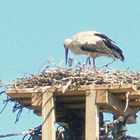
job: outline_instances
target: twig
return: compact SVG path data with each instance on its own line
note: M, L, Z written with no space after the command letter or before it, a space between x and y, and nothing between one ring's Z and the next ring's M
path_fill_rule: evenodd
M64 92L68 89L72 82L72 80L68 81L66 85L63 89L62 93L66 93Z
M125 113L128 107L129 100L129 96L130 92L128 91L126 94L126 103L124 111Z

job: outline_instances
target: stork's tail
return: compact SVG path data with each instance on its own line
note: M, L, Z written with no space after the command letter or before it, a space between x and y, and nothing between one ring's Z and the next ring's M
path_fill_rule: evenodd
M120 60L123 61L125 60L124 56L121 52L120 56Z
M123 52L116 44L112 42L113 43L109 44L109 48L111 49L114 56L116 58L122 61L126 60L125 59L123 53Z
M126 60L125 59L124 56L122 52L118 52L114 50L113 53L114 57L122 61Z

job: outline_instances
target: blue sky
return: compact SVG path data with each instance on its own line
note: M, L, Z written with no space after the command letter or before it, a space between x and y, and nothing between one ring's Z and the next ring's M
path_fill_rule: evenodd
M11 0L1 0L0 7L0 61L1 59L0 68L0 79L6 83L17 78L22 77L26 73L37 73L41 65L49 59L53 59L56 64L64 59L64 55L63 40L70 37L76 33L81 31L92 30L104 33L116 41L119 47L123 49L126 60L123 64L121 61L115 62L112 66L113 68L126 70L128 67L132 70L136 71L140 71L139 63L140 57L139 53L140 51L140 41L139 37L140 29L140 7L139 9L140 1L138 0L103 0L68 0L70 1L62 0ZM41 119L25 109L21 117L20 122L14 125L15 118L15 114L12 113L12 103L7 106L4 112L0 116L0 125L2 126L0 129L0 134L14 132L20 132L32 127L39 125ZM138 117L138 123L129 128L129 134L139 134L140 120ZM109 59L99 58L97 61L97 65L101 66L104 62L109 61ZM2 108L2 102L6 95L2 95L0 99L0 108ZM77 57L71 54L73 56L78 60L82 59L82 62L85 57ZM22 139L18 137L13 140L19 140ZM11 138L7 139L4 140L11 140Z

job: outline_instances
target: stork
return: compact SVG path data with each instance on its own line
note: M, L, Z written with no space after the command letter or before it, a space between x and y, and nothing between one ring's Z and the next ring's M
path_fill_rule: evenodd
M75 35L70 39L68 39L64 40L65 53L66 59L66 65L68 61L68 54L69 48L74 54L81 55L86 55L88 56L87 59L88 60L90 61L90 57L94 58L93 59L93 62L94 68L96 67L95 62L95 60L97 57L104 56L111 58L112 58L114 62L117 59L124 61L124 57L123 52L116 44L114 41L104 34L98 32L92 31L84 31L86 32L82 32L78 33Z

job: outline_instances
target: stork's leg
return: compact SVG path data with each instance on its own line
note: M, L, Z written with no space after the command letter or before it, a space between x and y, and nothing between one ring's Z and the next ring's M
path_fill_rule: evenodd
M95 58L93 58L93 66L96 70Z
M88 57L86 58L86 62L87 63L83 64L83 70L85 70L85 65L89 64L90 58Z
M97 69L96 70L95 58L93 58L93 65L94 71L95 73L99 73Z
M88 65L88 69L90 69L91 62L90 57L90 53L88 53L88 55L86 59L86 62L87 63L83 64L83 69L85 69L85 65Z
M91 60L89 56L89 65L91 65Z
M88 64L89 66L91 64L90 57L87 57L86 62L85 66L86 65Z
M86 60L86 65L88 65L88 69L90 69L91 63L90 57L88 56Z
M92 68L91 67L91 63L90 56L90 51L88 54L88 69Z

